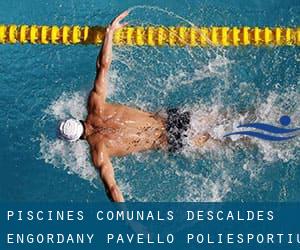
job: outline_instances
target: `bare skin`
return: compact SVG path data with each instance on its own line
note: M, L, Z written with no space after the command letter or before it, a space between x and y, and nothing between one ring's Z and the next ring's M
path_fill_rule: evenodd
M128 14L127 10L113 20L107 28L104 42L96 62L96 77L94 82L94 86L89 95L88 104L88 116L84 122L85 130L83 138L87 140L90 146L93 163L98 170L106 190L108 196L112 201L119 202L124 202L123 196L115 180L113 167L109 158L116 156L122 156L137 152L155 149L167 149L167 144L166 122L163 118L151 113L123 105L108 103L106 102L107 92L107 77L112 59L112 51L113 35L116 30L125 27L127 23L120 23ZM204 134L195 139L195 145L202 146L209 138L209 134Z

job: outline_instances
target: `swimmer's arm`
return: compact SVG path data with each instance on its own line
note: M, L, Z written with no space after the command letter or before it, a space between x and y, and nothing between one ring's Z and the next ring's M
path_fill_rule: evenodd
M122 28L128 24L126 23L119 23L128 15L129 11L125 11L113 20L109 26L107 27L104 41L96 62L96 76L94 84L94 91L105 99L107 94L107 77L108 73L112 60L112 50L113 38L114 32L118 29Z
M100 177L105 187L106 191L107 194L110 200L116 202L124 202L124 199L122 194L116 182L114 175L114 170L112 165L108 154L106 149L103 143L100 147L95 149L92 155L94 164L95 166L99 171Z

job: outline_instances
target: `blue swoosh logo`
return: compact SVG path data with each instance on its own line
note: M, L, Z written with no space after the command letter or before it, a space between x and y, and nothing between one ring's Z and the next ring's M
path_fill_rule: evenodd
M238 128L253 128L262 130L268 132L278 134L290 133L298 131L300 131L300 128L290 129L276 127L268 124L262 123L251 123L247 124L244 124L237 127Z
M263 123L249 123L247 124L243 124L238 126L237 128L251 128L261 130L263 132L248 131L241 131L229 133L224 135L224 137L227 137L233 135L244 135L270 141L283 141L295 138L298 135L282 136L272 135L264 133L261 133L264 132L282 135L286 134L290 134L295 132L300 131L300 128L288 129L289 128L277 127L269 124ZM284 115L280 117L279 121L282 126L286 126L290 125L291 121L291 117Z
M252 131L242 131L238 132L235 132L227 134L223 137L227 137L233 135L245 135L261 139L271 141L282 141L292 139L296 137L294 134L294 136L282 137L274 136L265 134Z

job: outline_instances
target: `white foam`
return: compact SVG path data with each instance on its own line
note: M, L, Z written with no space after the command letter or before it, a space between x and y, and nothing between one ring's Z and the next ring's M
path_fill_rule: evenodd
M243 114L237 112L237 111L224 107L224 105L217 100L212 104L208 105L203 103L199 103L193 107L185 107L185 110L191 110L192 114L191 119L191 128L188 132L188 136L186 142L185 154L190 154L196 151L204 153L210 150L215 150L220 151L221 148L230 147L230 145L221 146L225 139L224 135L233 131L242 131L247 129L236 129L239 125L250 121L255 122L259 122L270 123L279 126L279 119L283 114L288 113L291 117L294 127L299 127L299 121L300 107L296 104L300 102L300 94L291 90L287 90L286 92L279 94L272 92L269 94L265 101L258 102L253 112L247 112ZM272 161L281 160L285 162L295 159L297 156L296 151L300 145L300 138L296 137L295 139L286 143L276 143L253 138L249 138L251 143L257 145L264 158L265 161ZM204 147L200 148L195 147L193 140L199 135L203 134L208 132L212 139L213 138L212 142L208 142ZM247 136L235 135L230 137L231 141L239 142L241 138L245 138ZM241 146L246 150L250 143L241 143L238 145ZM235 146L234 145L229 149L234 150ZM290 105L290 110L287 109Z
M97 172L91 164L90 161L88 145L84 141L79 141L75 143L70 143L62 141L57 139L53 140L48 139L45 135L41 135L40 142L40 151L41 157L45 162L54 166L55 167L63 168L69 174L76 174L81 178L90 181L93 185L93 182L98 176Z
M87 93L81 93L77 92L73 93L66 93L64 92L56 101L52 102L50 106L45 110L45 113L59 120L66 119L70 117L73 117L79 119L84 119L87 114L86 107L85 109L86 103Z
M66 142L57 138L52 139L46 135L42 134L39 139L40 143L40 158L45 160L43 161L54 166L66 170L68 174L75 174L82 178L91 182L98 176L94 168L91 164L89 155L89 151L87 143L83 141L78 141L74 143ZM53 101L49 107L44 111L49 118L48 120L54 119L56 124L59 120L69 118L70 116L79 119L84 119L86 115L86 99L87 95L77 92L73 93L63 93L57 100ZM51 129L55 131L55 127Z

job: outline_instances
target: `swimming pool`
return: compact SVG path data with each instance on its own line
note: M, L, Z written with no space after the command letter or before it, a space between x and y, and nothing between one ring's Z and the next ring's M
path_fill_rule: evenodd
M85 100L93 82L95 71L95 60L99 49L95 46L62 46L0 45L1 125L1 180L0 201L105 201L106 197L102 186L90 162L87 146L83 141L70 146L56 139L55 128L58 120L72 115L81 118L85 115ZM211 123L204 125L212 128L216 136L232 129L235 125L253 118L277 125L280 115L289 114L295 127L300 127L300 85L299 70L300 52L299 47L257 48L252 47L236 48L180 48L116 47L110 78L110 91L109 100L143 108L152 111L160 111L172 106L179 106L191 110L199 117L209 114L212 118ZM300 136L290 142L276 144L253 139L251 145L238 144L226 146L213 145L196 152L191 148L179 155L169 155L159 152L143 153L113 160L117 180L127 200L136 201L300 201ZM192 23L199 25L256 26L299 26L300 1L248 1L163 1L81 1L21 1L12 0L0 3L0 23L56 24L103 25L124 9L133 8L129 19L130 25L188 25ZM193 126L198 130L204 129L201 123Z

